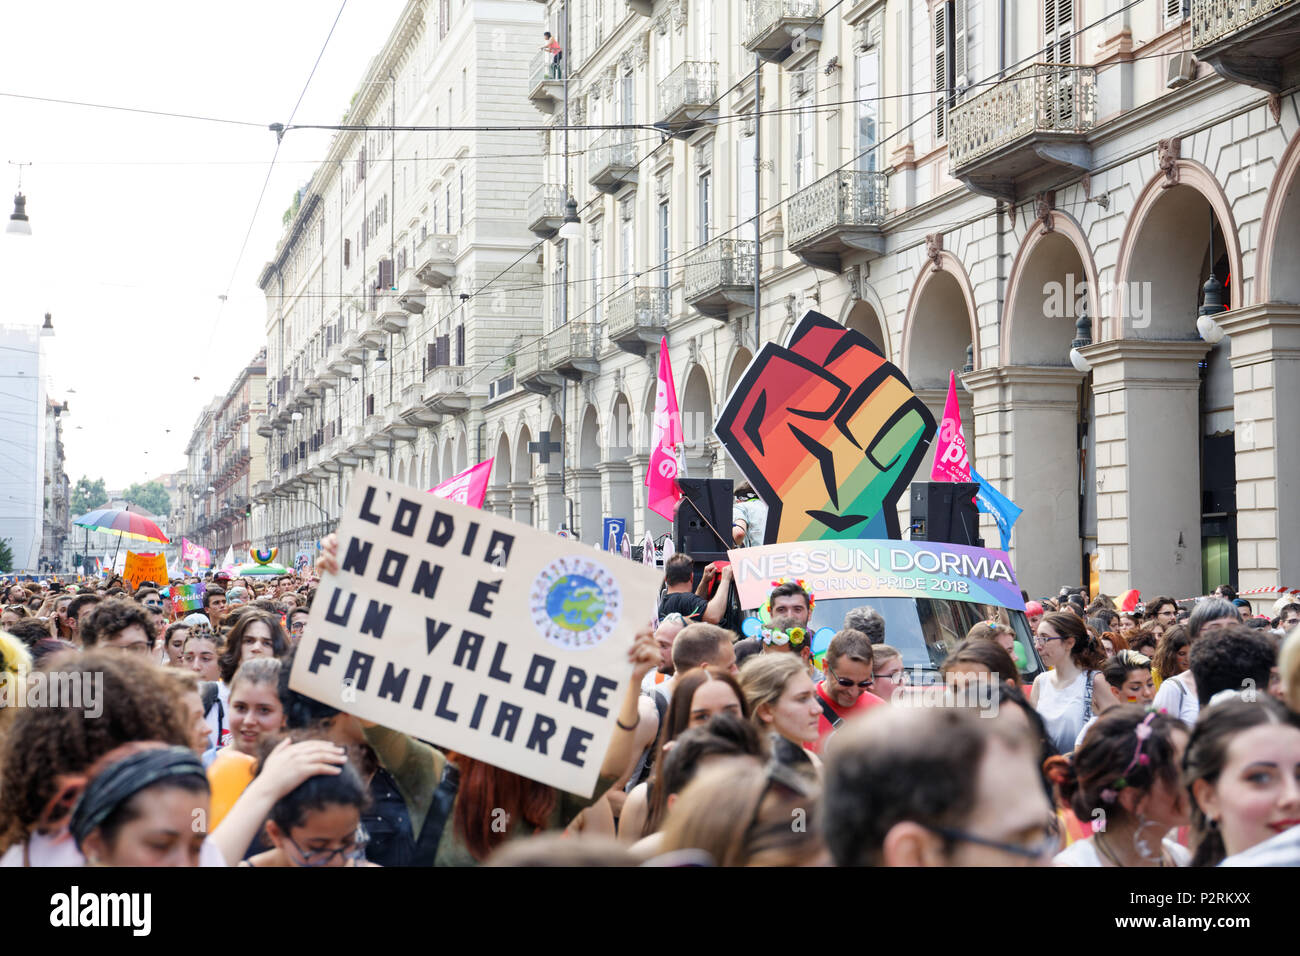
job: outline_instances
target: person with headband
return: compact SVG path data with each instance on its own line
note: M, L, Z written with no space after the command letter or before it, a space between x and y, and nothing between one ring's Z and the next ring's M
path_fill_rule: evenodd
M1092 867L1111 866L1188 866L1192 853L1166 836L1172 830L1189 822L1189 800L1180 780L1180 767L1189 736L1185 724L1171 716L1145 712L1138 706L1123 705L1111 709L1095 723L1071 757L1051 757L1043 769L1055 786L1061 802L1069 806L1079 820L1091 825L1092 836L1074 842L1053 859L1059 865Z
M68 825L71 835L89 865L148 867L201 865L207 826L195 827L196 820L205 820L209 809L209 784L201 763L190 749L156 742L133 742L107 754L91 768Z

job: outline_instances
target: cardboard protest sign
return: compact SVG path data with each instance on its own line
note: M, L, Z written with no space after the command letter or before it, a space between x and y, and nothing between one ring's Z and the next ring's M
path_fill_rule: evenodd
M784 346L768 342L756 356L731 393L716 424L715 433L769 509L765 544L823 539L900 538L896 508L935 433L935 420L898 368L887 361L869 339L812 310L793 329Z
M127 552L123 576L133 589L138 589L144 581L151 581L159 585L167 584L169 577L165 555Z
M767 601L775 579L798 578L817 599L894 597L944 599L1024 610L1024 602L1009 557L1003 552L937 542L916 542L896 540L857 540L804 542L730 550L728 554L742 607L760 607Z
M662 575L587 546L360 471L354 478L338 532L340 572L322 578L290 679L291 688L353 714L569 792L592 794L630 673L627 655L638 629L649 623L640 610L653 606Z

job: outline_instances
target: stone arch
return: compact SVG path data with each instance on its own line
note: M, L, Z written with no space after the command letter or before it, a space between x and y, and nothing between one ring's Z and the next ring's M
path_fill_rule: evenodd
M454 451L454 436L447 436L442 443L442 471L445 481L457 473L455 466Z
M463 426L459 429L456 439L455 471L452 474L458 474L469 468L469 462L468 457L469 453L467 432Z
M405 460L399 460L397 467L396 480L399 484L406 484L406 464Z
M1096 265L1084 233L1072 216L1054 211L1050 233L1036 222L1017 250L1008 279L1005 310L1000 331L999 365L1062 366L1068 364L1068 357L1081 298L1086 297L1086 308L1095 329L1099 324L1100 302Z
M600 430L597 410L594 405L588 404L585 408L581 422L579 446L578 464L580 468L594 468L602 459Z
M840 321L845 327L862 333L881 350L887 360L891 358L891 349L883 311L871 302L860 300L847 300L841 312Z
M425 462L424 474L426 487L434 487L442 481L438 465L438 456L436 443L432 443L425 450L424 454Z
M1267 195L1262 218L1256 254L1255 303L1274 302L1300 305L1300 269L1296 269L1296 258L1300 245L1300 134L1293 136L1280 160Z
M512 475L515 482L524 482L531 481L533 474L533 458L528 454L527 446L532 440L532 434L527 424L521 422L515 445Z
M1117 256L1115 291L1107 312L1106 339L1196 339L1196 317L1201 287L1209 273L1211 225L1216 226L1214 259L1220 262L1226 254L1230 310L1242 308L1242 262L1237 228L1226 195L1212 173L1198 161L1178 160L1176 166L1176 184L1168 185L1164 175L1159 173L1143 188L1128 218Z
M980 349L976 308L969 279L959 260L949 252L939 252L938 268L926 261L912 290L907 309L902 338L901 367L914 389L943 388L947 386L949 369L960 371L964 366L967 345L973 345L974 366L980 368Z
M713 413L712 393L707 371L701 363L693 363L684 378L684 384L679 397L679 406L681 414L685 451L688 461L688 474L703 474L707 464L707 450L705 442L712 433Z
M753 358L752 353L746 348L742 347L737 349L731 360L726 377L726 390L723 398L724 402L729 398ZM724 459L724 477L737 482L745 480L745 477L725 449L720 448L719 453Z
M497 443L495 457L491 477L491 483L493 487L503 488L511 482L512 462L508 438L504 430L500 433Z
M609 460L613 461L632 456L636 453L638 437L631 402L626 393L620 390L615 395L612 405L607 434Z

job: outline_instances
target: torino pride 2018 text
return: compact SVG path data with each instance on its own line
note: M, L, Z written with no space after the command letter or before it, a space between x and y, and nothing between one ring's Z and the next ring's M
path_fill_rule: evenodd
M323 580L294 666L292 687L354 714L574 793L590 793L615 719L617 696L630 670L626 655L639 621L625 620L624 607L652 608L658 575L631 562L447 500L435 499L380 478L358 475L340 531L340 572Z

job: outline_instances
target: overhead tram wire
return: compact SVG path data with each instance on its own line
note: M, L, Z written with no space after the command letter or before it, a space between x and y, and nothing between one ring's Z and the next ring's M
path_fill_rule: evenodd
M207 342L204 348L205 352L210 348L231 290L253 231L273 173L283 139L282 134L277 137L275 149L268 165L267 172L229 279L223 293L219 298L219 305L211 327ZM290 114L290 123L296 114L305 96L332 36L349 0L342 0L341 4Z
M927 121L937 112L939 106L935 106L910 121L849 160L826 175L830 175L850 167L869 152L889 142L918 124ZM1043 50L1036 50L1033 54L972 84L970 88L983 85L996 85L1008 74L1041 54ZM1126 4L1081 27L1070 35L1072 39L1137 5L1143 0L1131 0ZM464 384L468 384L500 360L516 355L526 347L521 345L488 362L483 363L466 378ZM612 290L570 320L580 319L602 305L611 298L625 291L628 284L626 280L621 286ZM927 90L877 97L863 98L864 101L946 93L948 90ZM662 265L673 264L697 252L705 244L698 244L666 260ZM742 83L752 78L752 73L747 72L726 91L714 99L711 105L715 105ZM971 218L962 223L944 226L944 231L971 224L992 215L992 211ZM736 224L713 238L709 242L724 237L751 222L747 218L745 222ZM784 197L755 213L759 215L770 212L784 203L790 197ZM416 343L413 342L394 350L394 357ZM650 150L636 165L643 163L655 150ZM487 289L486 285L473 294L481 296ZM633 279L643 275L645 271L632 274ZM765 111L765 115L774 115L778 110ZM1166 53L1148 55L1153 57L1170 55ZM738 114L738 118L747 118L750 114ZM645 128L644 124L629 124L639 128ZM602 127L578 127L588 129L593 129ZM933 232L933 226L926 229ZM417 342L425 337L419 336ZM549 130L554 127L542 127Z

